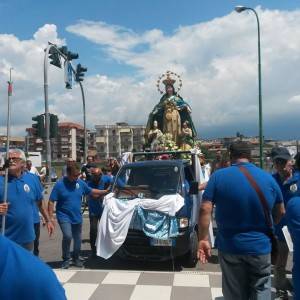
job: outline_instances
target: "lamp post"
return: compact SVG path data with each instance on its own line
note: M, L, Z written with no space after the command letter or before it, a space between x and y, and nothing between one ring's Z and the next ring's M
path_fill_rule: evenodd
M260 163L260 167L263 168L263 145L264 141L263 134L263 120L262 109L262 105L261 76L261 57L260 36L260 24L259 20L258 15L255 9L249 7L241 6L236 6L235 9L236 12L240 13L246 10L249 10L253 12L256 18L257 22L258 42L258 85L259 115L259 145Z

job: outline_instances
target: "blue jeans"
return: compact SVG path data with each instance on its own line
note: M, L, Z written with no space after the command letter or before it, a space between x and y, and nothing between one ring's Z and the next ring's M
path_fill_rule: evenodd
M271 300L271 260L270 255L235 255L219 252L219 256L222 273L222 287L223 295L225 300Z
M73 224L65 222L63 223L59 223L63 236L62 243L62 256L63 260L69 260L71 256L70 255L70 247L72 239L73 237L73 254L72 256L74 260L78 259L79 257L80 252L81 248L81 238L82 224Z

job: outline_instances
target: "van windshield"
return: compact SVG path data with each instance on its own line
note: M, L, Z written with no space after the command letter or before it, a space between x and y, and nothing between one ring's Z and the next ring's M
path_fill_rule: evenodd
M180 170L178 166L171 165L157 166L128 166L123 167L116 178L113 191L118 199L123 199L128 200L136 198L147 198L158 199L164 195L176 194L178 190L180 174Z

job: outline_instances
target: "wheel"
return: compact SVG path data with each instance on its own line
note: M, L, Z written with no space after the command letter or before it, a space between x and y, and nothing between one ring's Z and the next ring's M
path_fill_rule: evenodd
M191 267L189 268L195 267L198 261L197 257L198 243L198 236L196 231L194 229L190 236L189 245L189 251L184 257L184 263L186 267Z

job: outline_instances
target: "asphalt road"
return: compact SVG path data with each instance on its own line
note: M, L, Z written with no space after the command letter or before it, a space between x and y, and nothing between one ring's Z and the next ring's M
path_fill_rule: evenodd
M155 263L153 262L147 262L131 261L122 260L115 256L108 260L103 259L99 257L92 259L89 242L89 220L87 215L85 215L83 224L82 247L82 257L84 261L84 265L85 269L104 270L127 270L150 271L191 271L220 272L220 266L218 262L217 252L214 248L212 257L209 263L205 265L199 263L193 268L188 268L179 260L174 263L171 261ZM40 249L40 258L49 264L53 268L60 268L62 260L61 255L61 245L62 235L60 229L57 224L55 233L50 239L45 228L41 228ZM289 256L288 267L288 273L291 273L292 258Z
M213 255L210 262L205 265L198 264L193 268L186 268L180 260L173 263L172 261L162 262L157 263L151 262L143 262L122 260L114 256L108 260L103 259L99 257L92 259L89 242L89 221L88 216L84 216L82 242L82 257L85 262L84 264L86 269L118 270L122 270L163 271L178 271L182 270L218 272L220 269L218 262L216 249L213 251ZM52 268L60 268L62 260L61 255L61 245L62 235L59 227L57 224L55 233L50 239L45 228L41 228L40 249L40 258L49 264Z
M174 262L170 261L157 263L151 262L128 261L119 259L118 257L114 256L108 260L103 259L99 257L92 259L89 242L89 221L88 216L86 213L83 218L82 247L82 257L84 261L84 266L86 269L113 270L127 270L150 271L189 271L220 272L220 266L218 262L218 254L216 249L213 249L210 261L205 266L199 263L193 268L188 268L179 260ZM62 235L59 227L57 223L54 234L50 239L47 233L46 229L41 226L40 249L40 258L50 265L53 268L60 268L62 260L61 255L61 247ZM290 254L287 267L288 273L291 273L292 265L292 257ZM45 200L48 199L49 192L45 194Z

